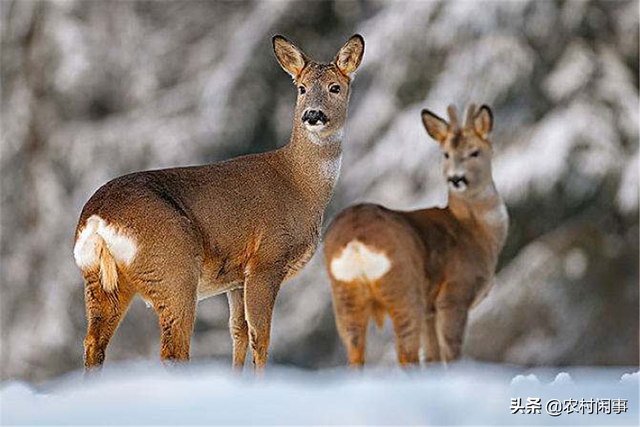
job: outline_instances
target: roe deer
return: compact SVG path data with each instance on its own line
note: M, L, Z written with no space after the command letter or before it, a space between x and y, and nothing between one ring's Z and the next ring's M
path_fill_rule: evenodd
M374 204L363 204L347 208L336 217L326 234L324 252L331 283L337 327L348 353L349 365L356 366L364 364L367 325L370 317L374 317L380 327L386 313L392 319L399 365L418 364L421 341L424 337L426 361L452 361L459 357L469 309L480 301L491 287L498 257L506 239L508 224L507 212L493 182L491 168L492 146L488 138L492 125L492 114L488 107L482 106L477 112L472 104L468 110L465 126L459 127L454 106L449 107L450 123L424 109L421 117L429 135L439 142L445 157L443 171L449 189L447 207L408 211L396 211Z
M226 292L230 309L230 328L233 344L233 367L242 368L250 343L255 367L262 368L266 364L273 308L281 283L302 268L315 251L324 212L339 174L343 131L347 113L351 78L364 57L364 39L354 34L339 51L332 63L316 63L281 35L272 39L276 58L283 69L291 75L298 90L292 135L289 144L270 152L245 156L215 164L139 172L116 178L97 190L83 208L76 231L74 256L84 278L88 329L84 344L85 369L102 366L108 343L134 296L139 294L152 305L158 316L161 332L161 357L163 361L188 361L197 301Z

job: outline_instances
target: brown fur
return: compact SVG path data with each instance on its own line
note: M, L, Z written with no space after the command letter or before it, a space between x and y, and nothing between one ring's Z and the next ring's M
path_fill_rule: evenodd
M325 236L324 253L331 281L337 328L347 349L349 362L353 366L364 365L367 322L372 315L380 323L380 310L389 315L393 323L398 360L401 365L418 364L422 338L424 342L426 362L451 361L459 357L469 309L483 299L491 286L498 257L506 238L508 218L491 176L491 145L487 138L491 127L491 113L485 106L476 115L470 106L473 121L460 129L454 109L450 108L451 124L425 110L422 118L428 131L440 144L448 156L444 163L444 177L448 178L455 172L463 172L468 179L468 187L463 192L456 192L454 186L450 185L448 207L397 212L375 204L362 204L345 209L336 217ZM374 282L359 280L341 281L332 272L332 260L339 258L349 243L355 240L386 256L391 262L391 268ZM478 157L470 156L478 149Z
M85 344L85 365L87 369L101 366L107 345L132 299L137 293L152 304L158 315L161 329L161 356L163 360L187 361L198 299L227 292L230 309L230 329L233 340L233 366L242 367L250 344L256 368L266 365L273 307L281 282L303 267L315 250L325 207L331 196L338 175L327 176L324 164L340 160L342 131L346 116L352 70L342 69L337 63L321 64L311 61L297 48L281 36L276 36L273 43L277 59L298 85L306 85L307 93L297 98L292 136L288 145L274 151L236 158L225 162L201 166L139 172L119 177L102 186L84 206L76 231L77 242L91 215L97 215L109 226L121 231L136 241L137 253L129 264L115 262L110 248L103 244L97 245L101 268L85 267L82 272L85 281L88 328ZM301 120L304 111L311 108L324 110L330 121L320 133L311 135ZM359 63L364 49L363 38L354 35L343 48L356 52L350 60ZM340 84L343 89L339 94L329 93L329 85Z

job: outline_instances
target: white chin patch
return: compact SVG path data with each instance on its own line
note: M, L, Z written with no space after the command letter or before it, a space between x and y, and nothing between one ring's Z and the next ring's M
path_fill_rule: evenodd
M322 123L318 123L314 125L308 124L310 123L305 123L305 126L309 132L318 133L323 130L326 126L326 125Z
M459 182L457 186L452 182L449 182L449 187L452 191L457 192L464 192L468 188L466 183L462 182Z

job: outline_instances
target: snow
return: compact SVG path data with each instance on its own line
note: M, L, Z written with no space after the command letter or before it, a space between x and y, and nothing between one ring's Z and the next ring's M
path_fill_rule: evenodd
M565 386L574 384L571 375L566 372L561 372L559 373L558 373L553 381L550 385L555 386Z
M556 68L546 79L544 84L544 88L549 96L556 101L561 101L579 90L582 86L588 82L590 75L595 71L595 63L592 52L583 42L575 42L568 47Z
M629 383L636 384L640 383L640 371L632 373L627 373L623 374L620 381L623 383Z
M539 379L538 378L535 374L529 374L525 375L518 375L514 377L511 381L511 386L518 385L527 385L525 384L534 385L539 385L540 383Z
M638 210L639 204L639 184L640 180L639 167L639 156L637 152L628 163L623 172L619 189L616 199L616 203L620 210L626 213Z
M580 248L574 248L569 251L565 256L564 261L564 267L565 273L567 277L573 280L577 280L583 277L587 270L589 261L586 251Z
M198 365L169 369L147 364L125 365L108 365L99 377L83 380L79 372L37 387L21 382L3 383L0 391L2 425L116 425L289 424L417 424L440 425L472 424L491 425L638 425L638 372L633 372L636 368L572 368L570 372L559 372L552 381L554 372L548 368L530 369L460 361L448 368L434 367L415 371L370 367L361 372L338 369L319 371L302 371L273 366L262 376L256 377L250 372L240 375L231 373L227 367ZM627 413L604 415L563 414L557 417L548 416L544 404L551 399L582 399L628 399ZM542 399L542 414L510 414L511 398L520 398L526 403L529 397Z

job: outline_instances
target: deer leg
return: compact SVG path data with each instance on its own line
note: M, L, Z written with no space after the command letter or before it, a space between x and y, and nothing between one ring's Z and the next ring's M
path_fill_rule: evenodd
M188 361L190 356L190 342L195 320L196 303L195 299L191 301L182 301L181 303L169 306L162 306L158 309L159 323L161 331L160 354L162 361L169 364Z
M245 317L244 298L244 289L237 289L232 291L227 292L230 313L229 324L230 331L233 343L233 359L232 366L236 369L241 369L244 365L248 348L248 325Z
M389 273L371 287L372 291L388 312L392 320L395 339L397 359L401 367L420 364L420 350L423 337L425 324L424 315L424 293L422 285L423 278L411 268L396 268Z
M245 282L244 299L246 318L248 324L249 340L252 351L254 365L256 370L260 370L266 366L268 355L268 347L270 340L271 325L273 309L279 289L285 275L281 270L267 270L265 271L253 272L247 276Z
M398 362L403 367L410 365L419 365L420 361L419 356L421 340L423 333L422 326L423 322L423 318L410 310L401 310L391 312L391 317L393 324Z
M172 283L180 291L168 292L165 281L154 284L154 290L148 293L147 299L151 300L154 308L159 318L159 324L161 333L160 342L160 356L163 363L168 364L188 361L190 356L190 343L195 321L197 299L196 290L197 278L186 275L183 280Z
M367 285L360 282L341 282L332 280L332 290L336 323L339 335L347 351L348 362L351 367L360 367L364 365L365 361L365 356L367 332L367 327L370 313L369 308L370 303L368 291L363 287Z
M436 317L438 340L440 348L440 352L441 360L446 363L452 361L457 360L460 356L471 300L457 295L449 295L446 288L457 289L455 288L463 289L463 287L452 286L445 288L445 292L441 293L436 301Z
M462 306L456 306L439 309L437 313L438 333L438 339L440 347L440 357L442 361L447 362L457 360L460 356L463 338L466 326L468 312L466 307Z
M425 362L428 363L436 362L440 360L440 349L438 339L436 320L436 311L434 305L427 308L425 316Z
M84 340L84 362L86 371L100 368L104 361L106 349L122 318L126 312L135 293L120 279L117 289L113 292L107 293L103 288L99 278L98 271L85 275L85 294L86 314L88 323L86 336Z

